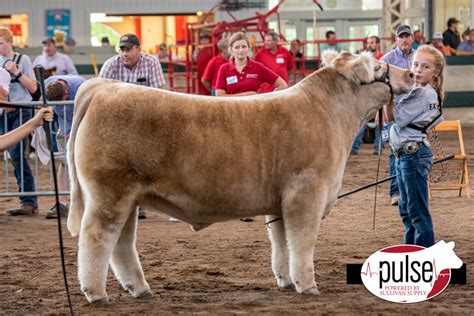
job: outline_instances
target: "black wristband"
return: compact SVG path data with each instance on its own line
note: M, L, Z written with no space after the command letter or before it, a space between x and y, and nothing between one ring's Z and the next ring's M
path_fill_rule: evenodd
M22 72L19 72L18 75L17 75L14 77L18 80L23 76Z

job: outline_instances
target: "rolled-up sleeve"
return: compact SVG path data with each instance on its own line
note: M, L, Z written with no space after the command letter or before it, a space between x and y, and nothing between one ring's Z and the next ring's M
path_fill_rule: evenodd
M422 90L415 88L408 94L403 98L400 101L396 106L394 112L394 118L396 123L400 128L404 128L420 115L423 111L423 103L428 101L424 96Z

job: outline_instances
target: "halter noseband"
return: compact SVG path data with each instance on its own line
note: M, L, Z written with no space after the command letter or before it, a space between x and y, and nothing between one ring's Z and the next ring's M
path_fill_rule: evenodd
M389 69L390 71L389 64L387 63L385 63L387 67L386 73L385 71L380 78L374 80L373 82L380 82L385 84L389 86L390 90L391 98L392 101L394 96L394 95L392 86L390 80Z

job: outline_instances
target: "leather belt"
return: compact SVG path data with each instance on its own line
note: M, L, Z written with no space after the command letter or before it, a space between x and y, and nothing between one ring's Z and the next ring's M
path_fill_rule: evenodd
M412 154L416 153L419 149L419 148L423 146L426 147L430 147L429 141L427 145L427 141L423 140L424 141L413 142L409 142L405 143L402 147L398 149L393 151L396 158L398 159L401 155L406 154Z

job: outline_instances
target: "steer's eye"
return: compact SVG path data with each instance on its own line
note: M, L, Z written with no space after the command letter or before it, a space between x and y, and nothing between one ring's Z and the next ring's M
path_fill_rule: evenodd
M382 66L378 65L376 66L375 66L374 70L375 72L381 69L381 67Z

